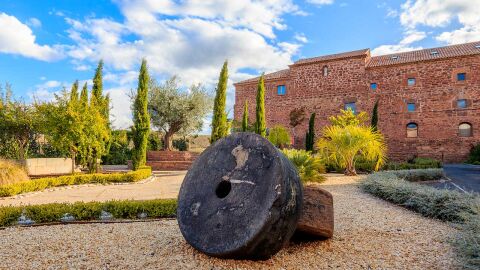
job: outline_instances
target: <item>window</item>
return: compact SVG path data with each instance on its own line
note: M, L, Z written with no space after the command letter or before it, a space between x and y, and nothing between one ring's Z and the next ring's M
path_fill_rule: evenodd
M418 125L415 123L410 123L408 124L407 125L407 137L410 138L418 137Z
M459 136L462 137L471 137L472 135L472 125L468 123L461 123L459 126Z
M416 78L408 78L407 82L408 86L412 86L415 85L416 80L414 79Z
M467 100L465 99L461 99L457 100L457 108L458 108L462 109L467 108Z
M466 79L466 73L457 73L457 81L465 81Z
M281 85L277 86L277 94L280 95L285 95L286 93L286 86L284 85Z
M350 109L351 110L355 113L356 113L356 106L355 102L348 102L350 103L345 103L344 108L346 110Z
M416 108L416 107L415 103L407 103L407 108L408 112L415 112Z
M372 90L376 90L377 88L377 83L372 83L371 82L370 87Z
M328 68L329 67L325 66L323 68L323 76L327 76L328 74Z

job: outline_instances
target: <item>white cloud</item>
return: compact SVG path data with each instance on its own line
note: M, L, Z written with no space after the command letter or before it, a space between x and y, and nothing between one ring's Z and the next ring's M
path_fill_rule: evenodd
M409 0L401 6L403 11L400 17L402 25L410 29L414 29L420 26L426 26L436 28L446 27L457 21L462 27L449 31L445 31L434 37L438 40L450 44L455 44L480 40L480 2L476 0L421 0L413 2Z
M422 46L413 46L412 44L416 42L420 41L426 38L426 34L425 32L410 30L405 31L403 39L398 44L388 45L382 45L372 50L371 55L382 55L402 52L422 49Z
M31 100L44 101L50 101L54 100L54 96L57 92L58 94L66 84L58 81L53 80L49 80L35 86L35 90L28 93L28 97L29 96ZM44 80L44 77L42 77L41 80Z
M295 39L296 40L303 43L307 43L308 41L307 37L302 33L296 33L294 37Z
M105 91L110 97L111 103L111 112L110 119L116 129L125 129L129 128L132 124L131 115L131 101L129 95L131 89L124 86L120 87L116 87L110 88Z
M41 27L42 24L40 20L36 18L32 17L33 18L29 18L26 23L29 26L36 27L38 27L36 28Z
M334 3L334 0L307 0L307 2L315 5L329 5Z
M40 60L49 61L56 60L62 57L62 48L59 46L55 46L41 45L37 44L35 40L36 38L31 29L26 25L22 23L15 17L4 13L0 13L0 52L12 54L16 54Z

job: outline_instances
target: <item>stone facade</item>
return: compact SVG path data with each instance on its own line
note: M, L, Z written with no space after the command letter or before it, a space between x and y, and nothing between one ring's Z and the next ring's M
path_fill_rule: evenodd
M431 157L447 162L460 162L465 160L472 145L480 142L480 73L480 42L464 44L397 54L371 57L369 49L300 60L289 66L289 69L269 74L265 78L266 94L265 98L267 126L271 127L277 124L289 127L289 112L295 108L304 107L308 117L313 111L317 114L315 126L317 137L325 125L329 124L328 117L339 113L346 103L354 102L357 111L366 111L370 115L375 101L379 99L379 130L385 135L389 149L389 159L394 160L405 160L415 157ZM241 120L244 102L248 99L249 113L252 121L255 114L255 99L258 77L234 84L236 89L234 113L235 120ZM295 147L303 147L308 120L290 132L295 138ZM462 122L472 126L472 136L464 137L459 135L459 126ZM410 122L418 125L418 137L407 137L407 126ZM276 88L280 85L286 85L286 95L278 95ZM461 108L457 105L458 100L465 100L466 108ZM406 110L409 102L415 107L414 112ZM409 79L415 79L413 86L408 84ZM465 80L459 80L460 74L465 74ZM372 89L372 83L376 84L376 89Z

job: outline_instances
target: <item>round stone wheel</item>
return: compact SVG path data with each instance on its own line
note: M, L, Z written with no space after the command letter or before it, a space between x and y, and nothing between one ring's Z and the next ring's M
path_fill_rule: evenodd
M178 199L177 217L180 229L187 242L198 250L212 256L230 258L266 259L276 253L287 243L294 232L301 213L303 197L302 186L297 172L293 164L266 139L254 133L236 133L220 140L206 149L196 160L187 174L182 184Z

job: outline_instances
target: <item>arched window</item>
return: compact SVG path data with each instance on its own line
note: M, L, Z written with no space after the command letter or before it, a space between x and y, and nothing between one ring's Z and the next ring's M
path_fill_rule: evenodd
M407 125L407 137L410 138L418 137L418 125L415 123L410 123L408 124Z
M468 123L461 123L458 128L459 128L459 136L462 137L471 137L472 135L472 125Z
M323 76L327 76L328 74L328 68L329 67L325 66L323 68Z

